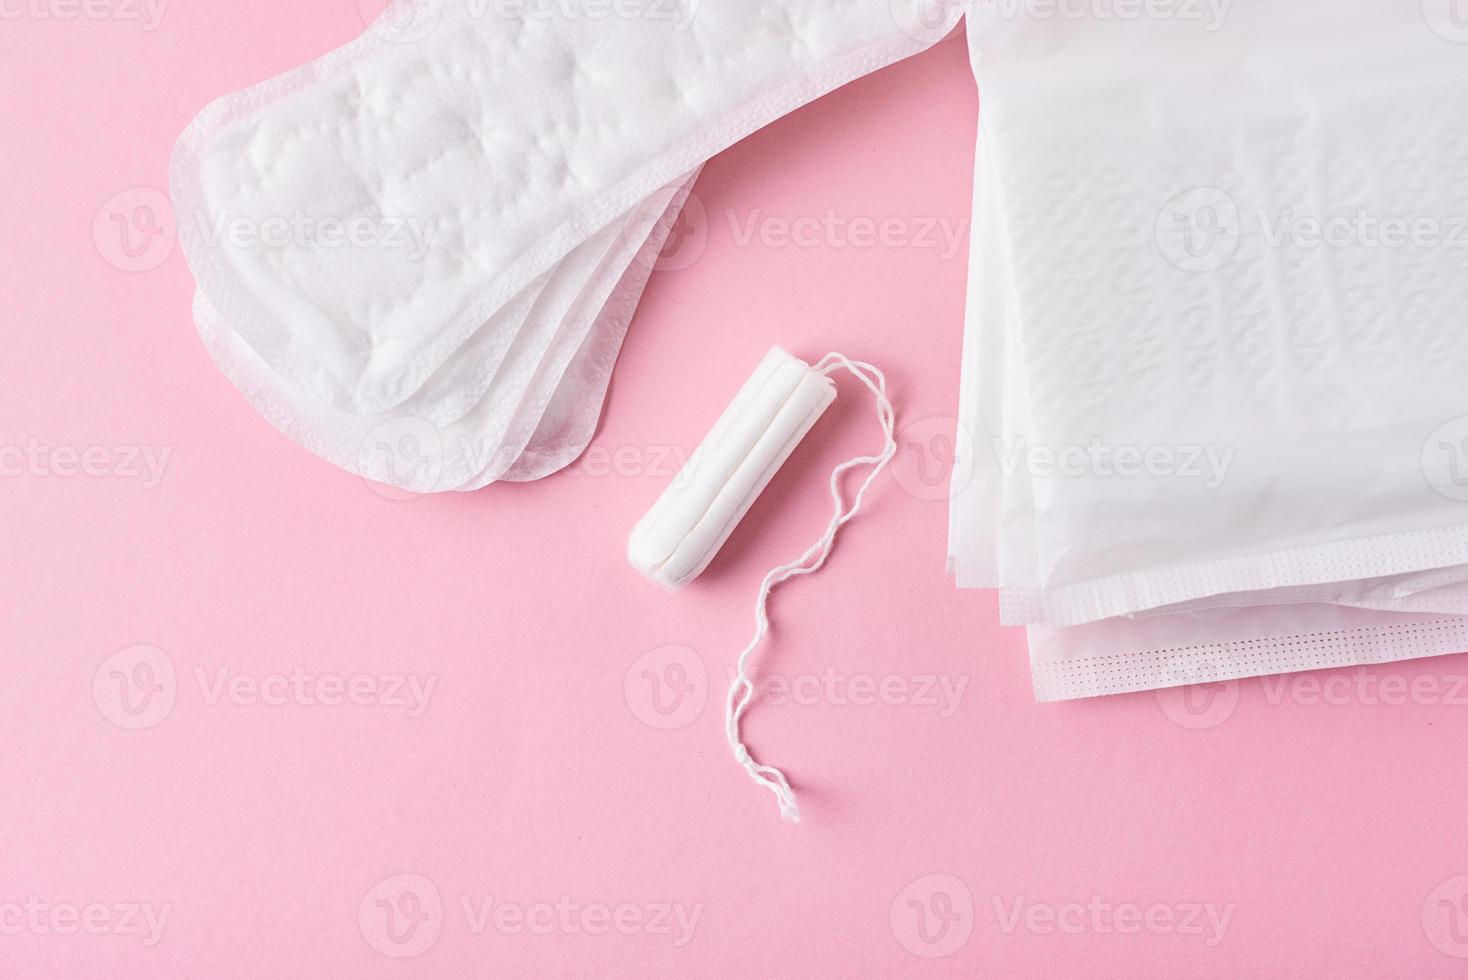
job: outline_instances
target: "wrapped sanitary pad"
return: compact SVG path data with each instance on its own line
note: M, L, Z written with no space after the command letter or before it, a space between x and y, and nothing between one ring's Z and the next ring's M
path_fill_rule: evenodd
M1451 96L1468 76L1462 49L1441 37L1415 1L1393 0L1344 14L1337 5L1236 0L1212 23L1168 16L1039 18L979 5L967 25L982 104L960 419L968 439L951 500L950 566L962 587L1001 587L1005 619L1029 625L1037 695L1049 700L1316 667L1374 662L1468 649L1468 484L1468 391L1468 111Z

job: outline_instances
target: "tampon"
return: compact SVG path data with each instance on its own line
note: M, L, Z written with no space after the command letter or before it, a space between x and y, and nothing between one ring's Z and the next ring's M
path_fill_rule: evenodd
M631 564L650 579L675 590L700 575L773 476L836 397L832 379L777 346L771 349L713 426L691 458L631 533L627 552Z

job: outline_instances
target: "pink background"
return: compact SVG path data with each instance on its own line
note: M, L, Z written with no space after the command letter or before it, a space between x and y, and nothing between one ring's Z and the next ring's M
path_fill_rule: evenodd
M977 105L961 36L793 114L712 161L697 187L706 242L691 265L655 275L629 336L592 456L549 481L396 501L303 452L267 426L214 368L190 326L191 277L167 232L140 240L176 135L206 101L328 51L362 30L353 0L175 3L149 31L144 7L62 21L60 0L0 25L0 178L7 190L0 404L0 540L4 847L0 849L0 975L7 977L792 976L1453 977L1468 954L1468 783L1455 762L1468 735L1468 663L1462 657L1044 707L1032 703L1022 633L998 628L991 595L956 592L943 572L946 506L932 480L948 456L963 311L965 256L941 245L738 244L732 225L809 217L896 218L916 236L932 217L965 234ZM746 725L752 748L792 775L807 819L793 828L731 761L720 730L726 667L746 639L758 577L811 541L826 518L825 474L836 461L877 445L869 401L850 388L773 485L703 580L677 596L659 593L624 564L625 534L772 342L812 358L834 347L887 368L907 431L895 478L883 479L824 573L779 593L765 667L800 693L755 706ZM362 704L324 704L269 678L297 670L358 691ZM423 711L394 703L387 674L434 684ZM132 221L146 271L128 272L112 213ZM220 676L265 683L275 705L217 687ZM131 455L168 452L160 480L132 475Z

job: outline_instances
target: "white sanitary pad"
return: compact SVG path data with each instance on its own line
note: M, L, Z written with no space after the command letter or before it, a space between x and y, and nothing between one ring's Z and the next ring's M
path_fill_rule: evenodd
M842 83L921 50L958 22L958 8L915 0L791 0L760 4L649 3L551 9L481 0L399 0L354 43L298 70L211 104L187 129L174 152L171 181L182 245L199 284L194 311L201 335L222 368L271 423L318 455L364 476L415 491L473 490L495 479L537 479L573 460L590 438L620 342L649 271L703 161L743 136Z
M1468 185L1468 114L1448 95L1466 79L1462 52L1433 31L1416 4L1397 0L1343 17L1335 6L1235 0L1216 29L1180 19L1016 18L981 6L968 25L983 105L960 421L971 438L955 471L949 563L962 586L1001 587L1005 619L1030 624L1037 694L1047 700L1468 649L1465 596L1468 511L1449 471L1468 431L1468 337L1458 327L1468 302L1468 242L1462 205Z

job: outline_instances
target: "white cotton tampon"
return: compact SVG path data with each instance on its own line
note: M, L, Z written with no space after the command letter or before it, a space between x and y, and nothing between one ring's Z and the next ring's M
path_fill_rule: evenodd
M734 758L751 780L775 794L781 817L798 823L800 812L794 789L781 769L755 760L742 738L741 723L755 696L752 657L770 630L768 604L772 590L791 578L819 571L830 555L838 531L861 511L865 495L895 454L895 413L887 392L885 375L872 364L831 351L812 367L777 347L771 350L729 404L684 468L633 530L627 547L631 564L654 581L674 590L701 574L774 474L835 398L835 387L829 376L835 370L847 371L873 395L884 439L880 452L852 458L833 468L829 483L834 510L823 534L797 557L768 571L761 581L755 604L756 630L738 657L725 706L725 735ZM871 468L853 497L848 501L842 490L842 475L863 465Z
M713 426L692 457L631 533L627 552L631 564L650 579L675 590L701 574L771 478L835 398L835 387L830 378L777 346L771 349Z

